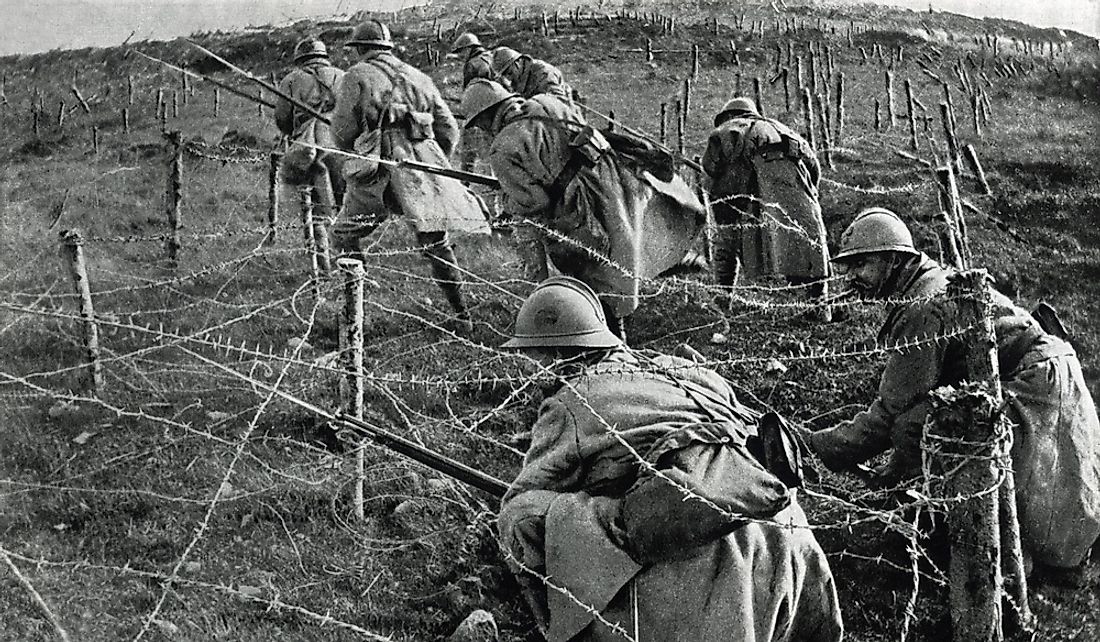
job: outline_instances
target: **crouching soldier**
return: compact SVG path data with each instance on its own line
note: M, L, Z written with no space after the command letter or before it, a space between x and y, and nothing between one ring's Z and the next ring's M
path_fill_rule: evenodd
M1033 316L996 291L992 302L1001 382L1008 400L1007 413L1014 427L1012 455L1023 546L1035 562L1062 570L1081 564L1100 532L1100 422L1075 352L1066 341L1047 332ZM950 271L916 249L909 229L894 213L878 207L860 213L843 234L834 262L847 274L848 283L866 299L898 300L891 305L878 339L883 343L920 342L916 347L892 353L880 380L878 399L847 423L808 436L808 443L829 469L846 470L891 448L890 459L879 472L883 483L894 484L920 474L920 439L929 409L928 393L937 387L957 384L967 375L959 347L953 340L929 342L928 337L946 336L959 325L944 296Z
M828 254L825 229L818 199L819 165L813 149L795 132L781 122L761 116L752 100L740 96L728 101L716 116L702 163L711 184L709 191L718 228L715 246L715 266L718 285L734 286L741 275L753 279L765 276L780 276L792 283L810 283L811 297L823 294L824 280L828 275Z
M582 280L599 294L613 331L621 337L625 335L625 319L639 307L640 282L655 277L680 262L701 232L706 213L692 189L673 171L670 157L667 166L647 156L614 150L605 135L586 124L570 103L551 93L524 99L492 81L476 81L466 89L461 109L468 127L485 128L493 137L488 158L501 185L504 215L518 222L530 221L516 232L526 236L533 249L525 255L532 257L543 242L554 266L564 274Z
M371 19L356 28L347 46L358 50L361 61L349 69L341 85L333 118L333 131L338 148L373 158L395 161L412 160L449 168L448 158L458 138L459 129L440 92L428 76L394 56L393 45L388 27ZM462 280L448 231L487 232L485 205L458 181L360 158L351 158L344 164L348 185L343 207L333 231L333 243L341 253L360 255L360 241L376 229L391 213L401 215L414 230L424 256L429 260L434 278L457 316L468 322L469 316L461 290Z
M512 338L503 345L533 359L552 379L557 390L542 402L523 467L505 495L498 520L502 548L545 637L548 641L677 640L720 642L731 640L831 642L842 639L843 630L832 573L786 480L795 475L788 458L770 456L778 451L763 446L762 417L739 402L729 384L716 372L680 358L631 352L608 330L596 295L585 284L568 277L555 277L540 284L519 309Z

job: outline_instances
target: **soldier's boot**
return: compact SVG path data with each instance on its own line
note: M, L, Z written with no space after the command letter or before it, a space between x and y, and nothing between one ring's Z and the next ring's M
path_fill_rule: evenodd
M461 291L462 279L457 268L457 259L445 231L438 232L417 232L417 241L422 247L422 253L428 259L432 269L433 278L439 286L455 314L467 331L472 330L472 321Z
M737 230L732 226L718 226L714 233L713 256L713 264L716 283L721 286L731 287L737 285L741 264L739 254Z

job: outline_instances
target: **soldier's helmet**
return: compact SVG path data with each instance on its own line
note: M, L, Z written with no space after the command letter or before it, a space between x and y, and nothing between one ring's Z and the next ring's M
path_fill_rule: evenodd
M600 349L622 346L622 341L609 330L601 305L596 295L588 285L571 277L557 276L548 279L539 284L520 307L511 339L502 345L506 348L571 347Z
M494 77L499 77L518 60L523 56L516 50L506 47L498 47L493 52L491 66Z
M749 113L747 114L760 115L757 107L752 99L745 97L736 97L726 102L714 119L714 124L716 127L729 118L738 114Z
M477 35L469 32L467 32L460 35L453 43L451 49L452 52L458 52L470 47L483 45Z
M329 58L326 45L320 40L310 38L302 40L295 45L293 61L297 63L316 58Z
M891 251L915 255L919 253L915 248L911 232L902 220L893 212L883 208L876 207L861 211L843 233L841 237L839 251L830 261L843 262L857 256L876 252Z
M485 79L476 79L469 84L464 93L457 115L466 119L463 127L469 127L479 115L507 100L517 96L497 82Z
M384 49L392 49L394 45L390 31L387 25L375 19L370 19L357 26L353 32L351 38L344 46L349 47Z

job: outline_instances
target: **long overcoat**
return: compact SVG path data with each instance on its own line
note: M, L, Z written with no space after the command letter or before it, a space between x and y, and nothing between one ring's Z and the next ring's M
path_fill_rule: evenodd
M621 545L616 511L621 499L639 477L639 460L661 439L678 438L705 424L722 423L732 439L743 438L753 430L745 421L747 411L718 374L676 357L658 356L646 365L630 353L619 353L586 370L542 403L523 468L504 499L498 522L504 549L548 642L623 640L616 627L633 639L671 641L834 642L842 638L843 629L831 570L796 501L769 519L750 522L731 533L662 560L639 565ZM550 589L531 572L548 578Z
M717 224L737 226L739 233L733 235L741 261L744 276L751 278L774 275L803 278L819 278L828 275L828 251L824 224L818 199L819 165L813 150L797 133L778 121L748 114L728 119L710 133L702 164L711 181L710 196Z
M1081 562L1100 533L1100 423L1076 355L1070 344L1044 332L1032 316L999 293L994 293L994 312L1000 374L1003 389L1009 399L1008 414L1014 425L1012 453L1023 546L1045 564L1067 567ZM897 276L896 296L906 301L892 307L879 334L880 344L891 345L919 342L915 347L892 351L880 381L878 398L864 411L845 424L810 435L810 443L826 465L839 470L868 459L892 447L891 471L919 473L921 433L929 410L928 392L940 386L958 384L966 374L958 341L928 341L960 330L952 306L943 299L949 272L924 255Z
M378 52L369 55L348 70L341 84L332 124L335 142L341 149L397 161L410 160L451 168L448 157L458 140L459 130L451 112L437 88L429 77L389 52ZM402 214L418 232L456 231L488 232L485 204L458 180L404 168L381 165L360 169L363 165L350 160L347 164L348 190L344 201L349 218L367 218L389 212Z
M649 172L621 160L615 153L605 153L593 164L580 166L574 177L558 190L554 188L574 152L571 143L584 124L572 105L554 96L542 93L514 109L502 110L492 128L497 132L490 148L490 163L501 184L504 213L517 219L528 219L546 228L547 254L561 272L579 279L590 285L619 318L630 315L638 306L641 281L655 277L680 261L702 229L705 216L703 206L689 186L678 176L664 182Z

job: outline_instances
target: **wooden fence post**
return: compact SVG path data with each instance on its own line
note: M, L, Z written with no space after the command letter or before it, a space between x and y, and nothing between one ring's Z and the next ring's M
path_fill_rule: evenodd
M700 49L698 44L692 44L691 51L691 69L690 76L691 80L697 79L699 73L700 61Z
M822 94L817 94L817 100L819 111L822 145L821 149L825 166L830 170L835 169L832 154L832 144L830 128L830 107L828 99Z
M808 88L802 87L801 101L805 125L806 139L810 147L816 149L816 144L814 126L814 111L810 93Z
M57 111L56 125L59 131L63 129L66 112L64 99L59 99Z
M686 124L689 117L690 111L692 92L692 82L690 78L684 78L682 85L682 96L683 100L682 107L682 118Z
M981 123L981 116L979 92L976 92L971 95L971 101L972 121L975 134L978 139L983 139L983 133Z
M268 229L264 241L264 245L273 245L277 236L277 223L280 197L281 169L283 154L278 151L271 151L269 158L269 171L268 176L269 182L267 215Z
M93 154L98 155L99 153L99 130L98 126L93 125L91 128L91 138Z
M761 80L759 77L754 77L753 82L754 98L758 111L761 116L764 116L766 111L763 102L763 96Z
M886 128L891 129L895 120L894 85L894 75L892 71L887 70L885 73L886 97Z
M127 75L127 106L132 106L134 101L134 83L132 75Z
M952 231L961 261L954 266L960 269L970 267L971 253L969 245L967 225L963 213L956 174L952 165L949 163L944 167L935 168L935 173L939 188L941 210L947 215L950 227Z
M660 105L659 139L662 145L666 143L667 139L667 103L662 102Z
M906 77L905 84L905 88L907 108L907 115L909 134L909 146L911 150L915 151L919 148L916 134L915 105L911 80Z
M947 102L940 102L940 109L941 119L949 154L949 161L957 174L960 165L960 151L950 107Z
M179 115L179 92L176 90L172 90L172 119L178 119Z
M341 316L339 344L343 374L340 380L339 393L342 412L357 419L362 419L365 407L363 311L365 272L361 261L348 258L339 258L336 264L344 277L343 284L344 303ZM359 521L364 519L365 442L356 449L356 481L354 489L353 508L355 516Z
M31 113L32 119L32 132L35 139L38 139L40 134L40 112L36 106L32 105Z
M309 261L309 270L311 286L315 301L319 301L321 297L320 268L314 224L314 210L312 194L313 189L311 185L305 185L298 189L300 203L301 221L303 232L304 247Z
M784 68L781 73L782 75L784 90L784 103L786 112L791 112L790 79L789 68Z
M94 392L100 392L103 387L102 365L99 359L98 327L95 320L95 316L83 249L83 238L78 230L65 230L60 232L61 252L66 264L68 272L79 300L79 314L83 322L83 341L87 366L83 383Z
M165 201L166 215L169 225L169 232L165 244L169 260L174 267L178 260L178 253L182 246L180 236L182 225L181 215L182 195L183 151L182 135L180 131L170 131L165 134L169 145L169 152L166 197Z
M836 104L836 141L839 145L843 135L845 120L845 74L841 72L837 75Z
M983 195L992 195L992 191L986 177L985 173L974 148L972 144L968 144L963 147L963 157L971 172L977 181Z
M1008 429L998 417L1002 400L992 313L992 292L988 273L983 270L969 270L949 277L947 298L957 301L959 325L975 327L968 334L966 357L967 380L957 388L939 388L930 395L932 401L930 442L936 442L937 469L950 472L943 481L943 496L962 499L951 504L947 519L950 531L951 559L949 571L951 619L954 639L996 642L1002 641L1002 558L998 470L1003 432Z
M123 132L126 134L130 134L130 127L129 108L124 106L121 111L121 116Z
M678 99L675 101L674 108L674 114L676 122L677 146L678 153L682 155L684 153L685 143L684 139L685 121L684 108L683 110L682 101Z
M647 38L646 40L645 53L645 62L650 63L654 62L653 44L651 39Z

